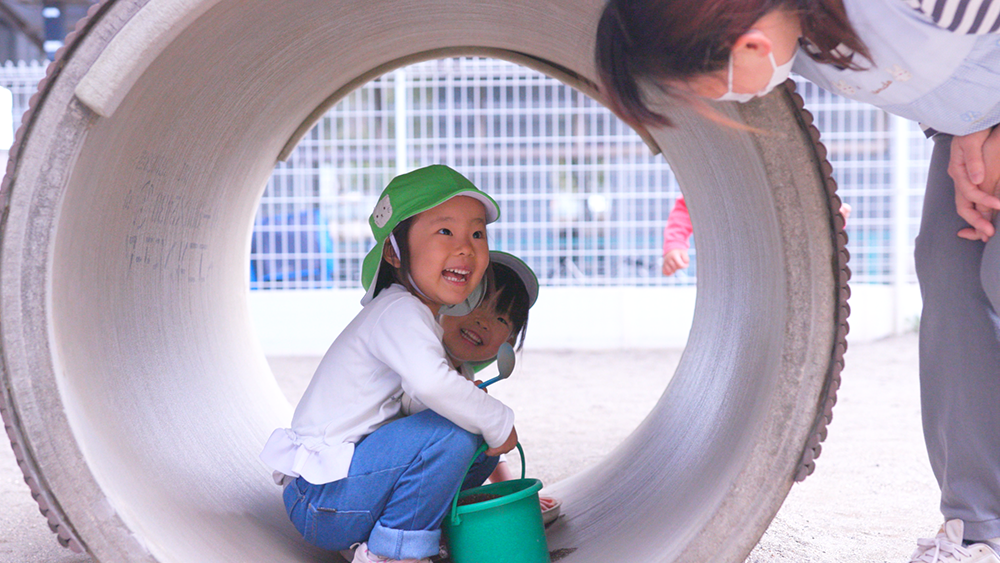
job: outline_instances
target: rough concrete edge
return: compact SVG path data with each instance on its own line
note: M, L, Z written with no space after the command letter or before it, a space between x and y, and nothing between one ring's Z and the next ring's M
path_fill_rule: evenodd
M8 380L5 356L0 343L0 391L3 397L0 407L0 414L17 463L43 516L60 544L76 553L88 552L85 544L79 539L61 507L45 485L37 464L20 429L19 419ZM50 85L57 80L61 70L82 40L93 27L114 0L103 0L89 7L87 14L77 22L74 30L66 37L64 45L55 54L54 60L46 67L46 76L39 81L36 93L29 99L29 106L16 133L0 188L0 233L4 232L9 212L11 187L17 176L17 163L19 155L32 127L36 113L41 107L50 89Z
M833 169L826 157L828 152L820 140L820 132L813 122L813 116L804 106L804 99L797 93L794 81L788 80L785 85L794 104L799 110L799 123L813 141L817 158L821 165L824 182L827 191L833 234L837 294L836 334L829 367L818 407L818 412L804 449L794 479L797 483L803 481L815 471L816 462L828 433L828 426L832 421L832 411L837 399L837 392L840 386L849 329L848 318L850 311L848 300L850 296L849 281L851 274L848 264L849 253L846 247L848 239L845 229L845 219L838 213L842 202L836 193L837 185L832 175Z
M808 378L799 380L794 400L784 404L798 413L793 427L789 427L789 419L771 421L778 424L772 429L783 436L780 467L774 464L756 467L766 471L771 480L745 479L746 470L731 487L715 515L729 514L714 519L698 533L722 543L704 543L688 549L673 561L744 561L766 531L794 483L808 475L815 466L815 447L824 439L829 417L828 397L838 386L831 387L831 376L835 371L838 377L843 364L844 308L846 278L841 268L846 258L842 244L835 239L843 228L835 219L839 203L832 194L829 177L833 169L826 160L826 150L818 141L818 130L811 126L813 116L804 110L803 100L795 92L794 83L787 83L772 99L755 103L771 110L780 97L780 117L774 112L758 114L754 108L737 105L725 106L734 118L752 128L747 132L758 136L754 141L771 149L788 136L774 127L787 128L795 140L792 144L803 160L796 175L809 178L785 179L808 184L810 205L822 206L811 211L826 212L827 225L811 225L811 242L822 246L822 257L811 255L808 266L816 269L809 277L799 280L815 279L811 300L823 302L823 323L810 323L812 335L818 339L810 351ZM768 508L762 504L776 499L778 503ZM793 379L804 374L788 373ZM733 534L735 528L747 533Z

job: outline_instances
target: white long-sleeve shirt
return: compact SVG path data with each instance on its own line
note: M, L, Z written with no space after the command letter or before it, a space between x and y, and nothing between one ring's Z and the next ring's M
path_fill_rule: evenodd
M293 477L302 476L312 484L325 484L347 476L356 443L376 429L399 416L401 398L404 392L467 431L481 435L491 447L503 445L514 425L513 410L491 397L449 366L442 342L443 331L428 307L398 284L385 289L357 315L332 344L322 360L295 411L290 428L275 429L259 457L277 473Z
M426 410L427 406L404 393L401 399L401 413L405 416L409 416ZM459 373L469 381L475 382L476 377L476 373L471 363L463 362L458 369ZM498 457L500 462L507 462L506 454L502 454Z

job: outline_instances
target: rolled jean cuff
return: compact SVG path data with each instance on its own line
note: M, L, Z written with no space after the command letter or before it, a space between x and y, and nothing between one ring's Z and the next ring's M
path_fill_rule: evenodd
M441 530L400 530L383 527L380 523L376 523L368 539L368 549L373 553L385 557L396 559L417 559L426 558L439 554Z

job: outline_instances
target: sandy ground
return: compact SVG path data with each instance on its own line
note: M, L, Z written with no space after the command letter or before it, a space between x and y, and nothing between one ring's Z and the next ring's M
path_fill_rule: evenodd
M794 488L747 563L782 562L905 562L915 546L915 537L932 535L940 524L937 490L926 456L921 435L916 368L916 335L850 346L834 420L815 474ZM492 392L516 409L530 474L550 484L597 462L635 428L656 402L680 358L680 350L616 352L545 352L526 350L511 380L492 386ZM33 502L8 447L0 446L0 563L87 563L93 560L59 547ZM290 401L297 399L319 358L271 358L272 368Z

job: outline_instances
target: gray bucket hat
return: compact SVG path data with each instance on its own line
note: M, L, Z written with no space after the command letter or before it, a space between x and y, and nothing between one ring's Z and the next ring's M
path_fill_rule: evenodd
M539 283L537 277L528 265L518 257L506 252L493 250L495 251L490 251L490 258L491 264L500 264L509 268L519 277L527 292L529 299L529 308L533 306L537 300L539 288Z

